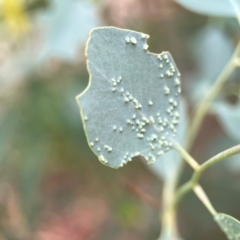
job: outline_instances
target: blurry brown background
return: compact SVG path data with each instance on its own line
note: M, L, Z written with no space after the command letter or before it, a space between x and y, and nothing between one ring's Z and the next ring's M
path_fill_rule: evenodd
M1 0L0 5L0 153L0 240L7 240L145 240L156 239L160 233L159 214L161 207L162 180L151 172L143 162L136 159L123 168L116 170L103 166L89 148L84 134L75 96L86 88L88 81L84 52L85 45L90 29L99 26L114 26L143 32L150 35L149 50L155 52L170 51L182 73L183 95L187 101L190 112L194 105L204 94L209 84L202 80L206 76L205 69L213 70L211 77L213 81L223 66L217 63L218 58L227 62L229 55L225 47L231 52L239 36L237 21L231 18L213 18L193 13L184 9L173 1L165 0L84 0ZM240 164L233 160L228 163L221 163L212 168L203 177L202 184L218 211L230 214L240 220ZM227 239L213 221L211 216L194 195L190 193L180 206L178 218L181 235L186 240L198 240ZM204 123L191 153L201 162L238 142L225 134L216 115L210 113ZM239 90L239 82L237 71L220 95L232 104L236 103ZM182 181L186 181L191 175L191 170L186 168ZM205 50L214 48L217 55L215 61L211 52ZM211 62L207 63L200 58L209 55Z

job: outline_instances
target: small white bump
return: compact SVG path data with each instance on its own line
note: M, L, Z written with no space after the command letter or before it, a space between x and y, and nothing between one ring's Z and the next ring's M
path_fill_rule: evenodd
M160 64L159 67L162 68L163 68L163 64Z
M109 151L107 152L112 152L112 148L110 147L109 146L107 150Z
M100 140L97 138L95 138L95 141L98 142Z
M139 104L138 103L137 99L133 99L133 103L135 104Z
M164 90L165 94L168 95L170 93L170 89L166 86L165 85Z
M124 92L124 88L121 88L120 91L122 94Z
M146 44L144 44L143 47L144 50L147 50L149 46Z
M164 152L163 151L159 151L158 154L160 156L164 154Z
M161 61L162 59L162 58L160 54L156 57Z
M179 121L178 120L174 120L171 122L175 125L178 125L179 123Z
M153 103L150 99L148 103L150 107L151 105L152 107Z
M93 141L92 143L91 141L90 146L93 147L94 145Z
M157 135L153 134L152 133L151 140L154 141L157 139Z
M146 38L146 35L143 33L141 33L141 37L142 39Z
M115 86L113 89L112 87L112 91L115 92L116 90Z
M113 128L114 131L118 128L114 125Z
M97 150L99 153L101 150L101 148L98 147Z
M137 137L141 139L144 138L144 135L139 133L138 132Z
M130 41L131 41L132 44L136 44L137 42L136 38L135 37L131 37Z
M134 115L133 113L132 118L135 119L136 117L135 113Z
M151 115L149 119L152 124L156 123L155 122L155 120L153 116L152 117Z
M119 132L123 132L123 128L121 126L119 129Z
M104 157L102 154L100 157L99 155L99 160L104 163L107 163L108 162Z
M168 77L172 77L173 76L173 72L172 74L169 70L166 72L166 74Z
M174 114L174 115L177 119L180 115L178 114L180 113L176 111Z
M129 118L126 122L131 125L133 124L133 123Z
M155 148L155 146L151 143L150 142L150 147L153 151Z
M84 120L87 121L88 119L87 115L86 117L85 115Z
M177 77L174 82L175 82L175 86L176 86L180 85L180 81Z
M164 78L164 74L160 74L160 77L163 78Z
M124 100L125 103L128 103L129 102L129 98L125 97Z
M128 37L125 38L126 43L129 43L130 42L130 38Z

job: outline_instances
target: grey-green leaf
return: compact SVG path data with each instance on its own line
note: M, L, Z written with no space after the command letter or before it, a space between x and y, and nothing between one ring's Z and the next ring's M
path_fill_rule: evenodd
M195 102L198 102L202 100L208 90L213 84L216 79L226 65L230 59L234 51L234 46L229 38L222 30L213 25L208 25L202 29L198 33L194 38L192 44L192 51L195 62L197 65L197 70L194 76L190 77L195 81L190 81L187 87L190 95Z
M166 52L157 55L148 52L147 40L149 36L142 33L111 27L95 28L91 33L86 51L88 68L90 75L90 81L86 90L77 97L85 130L89 145L102 163L111 167L116 168L124 165L135 156L141 155L147 160L148 164L153 163L165 153L171 149L171 143L170 138L175 138L179 121L179 95L181 91L180 84L180 74L170 54Z
M231 216L222 213L218 213L214 218L217 223L224 233L225 233L229 240L240 240L240 222L236 219Z
M177 172L181 165L182 160L183 161L181 156L178 152L173 150L174 151L170 151L164 155L162 157L161 161L157 161L154 165L149 165L150 170L157 176L161 179L165 181L172 179L172 178ZM188 119L187 114L187 106L186 101L182 98L181 97L180 106L180 113L181 117L178 129L177 137L177 141L181 143L184 147Z
M234 139L235 139L238 141L240 141L240 131L238 131L240 123L240 101L236 104L235 105L231 105L228 103L224 101L219 101L212 106L213 110L217 115L223 128L228 135Z
M178 3L187 9L200 14L215 16L230 17L236 16L236 11L231 3L231 1L227 0L176 0L177 4ZM240 5L240 1L238 0L234 0L235 2L235 6Z

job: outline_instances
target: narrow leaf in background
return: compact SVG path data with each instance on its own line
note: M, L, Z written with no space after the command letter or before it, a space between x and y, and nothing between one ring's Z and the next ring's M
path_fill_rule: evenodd
M239 142L240 140L240 133L239 129L240 123L240 102L239 100L237 104L232 105L223 100L219 101L213 105L213 110L217 115L222 126L226 133L227 134L231 137Z
M236 15L234 8L229 0L181 0L174 0L178 3L187 9L194 12L201 14L213 16L228 17L235 17ZM235 0L236 4L240 6L240 2L239 0Z
M217 77L230 59L234 50L233 44L224 32L223 30L213 25L208 25L200 31L199 31L193 40L192 45L192 50L193 56L196 64L197 70L191 78L195 81L192 81L188 88L189 93L192 98L195 102L201 101L210 87L211 87Z

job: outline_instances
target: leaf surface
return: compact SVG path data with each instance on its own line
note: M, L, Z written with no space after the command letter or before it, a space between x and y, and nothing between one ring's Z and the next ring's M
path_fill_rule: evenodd
M214 218L217 223L223 232L225 233L229 240L240 240L240 222L236 219L231 216L222 213L218 213Z
M161 179L165 181L171 180L173 176L175 176L176 173L181 165L181 163L183 160L181 156L176 150L173 150L168 152L162 156L161 161L155 161L157 162L153 165L149 165L150 170L157 176ZM184 145L185 140L187 125L188 120L187 115L187 110L186 101L182 98L181 97L180 106L180 116L181 114L177 136L177 141L182 143L183 147Z
M76 98L80 108L83 122L89 145L102 163L111 167L116 168L122 166L129 161L135 156L143 156L149 164L153 163L166 152L171 149L171 143L168 139L176 137L178 122L179 124L179 95L181 91L180 84L180 75L170 54L167 52L160 54L152 54L147 51L148 46L147 41L148 35L142 33L111 27L95 28L91 33L86 51L88 68L90 75L90 81L86 90Z

